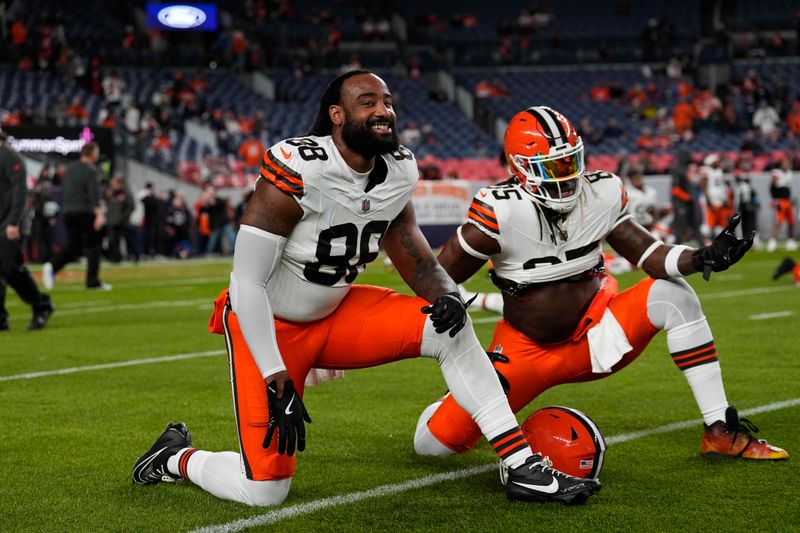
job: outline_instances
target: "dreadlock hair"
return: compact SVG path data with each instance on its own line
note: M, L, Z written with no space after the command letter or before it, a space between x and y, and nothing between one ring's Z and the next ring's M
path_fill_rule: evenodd
M330 106L339 104L341 99L341 89L344 82L348 79L354 76L364 74L375 74L371 71L366 69L355 69L339 75L330 82L320 98L319 111L312 126L305 135L312 136L326 136L332 134L333 124L330 118L329 111Z

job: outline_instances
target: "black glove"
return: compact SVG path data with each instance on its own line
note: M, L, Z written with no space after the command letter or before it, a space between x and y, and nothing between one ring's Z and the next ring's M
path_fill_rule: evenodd
M452 339L465 325L467 318L467 313L466 309L469 304L465 304L458 292L451 292L439 297L436 301L429 305L422 308L421 313L430 314L436 332L440 334L449 330L449 334Z
M726 227L713 241L710 245L697 250L693 253L692 262L695 271L702 271L704 279L708 281L712 272L724 271L740 260L753 244L755 230L743 239L737 238L734 232L740 221L741 217L740 213L735 213L729 220Z
M269 414L269 421L267 431L262 445L265 449L270 446L276 427L278 431L278 445L277 450L280 455L285 454L289 456L293 455L296 447L297 451L303 451L305 447L305 432L304 421L310 424L311 420L305 407L291 380L285 381L282 399L277 398L277 384L275 379L267 385L267 394Z
M503 363L509 363L509 358L505 356L498 352L487 352L486 353L492 363L498 362ZM495 371L505 394L508 395L511 388L510 384L504 375L495 367Z

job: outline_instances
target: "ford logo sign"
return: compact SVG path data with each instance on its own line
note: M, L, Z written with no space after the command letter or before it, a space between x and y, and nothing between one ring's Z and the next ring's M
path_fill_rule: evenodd
M160 23L171 28L182 29L187 29L197 27L203 24L206 20L206 15L204 11L197 7L186 5L172 5L159 10L157 17Z

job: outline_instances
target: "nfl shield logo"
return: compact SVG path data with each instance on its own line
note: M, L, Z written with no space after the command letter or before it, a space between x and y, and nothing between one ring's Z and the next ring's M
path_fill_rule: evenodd
M362 200L362 202L361 206L362 212L365 212L369 210L370 208L370 200L366 198Z

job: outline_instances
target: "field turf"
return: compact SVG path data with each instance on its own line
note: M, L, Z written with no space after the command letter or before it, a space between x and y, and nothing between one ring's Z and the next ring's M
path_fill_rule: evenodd
M214 498L188 483L134 486L130 479L134 459L149 447L168 421L184 421L191 428L196 446L210 450L237 450L223 337L206 332L213 297L226 285L230 260L143 263L139 265L103 266L103 279L115 285L111 292L88 292L82 288L83 271L76 267L61 274L52 295L58 308L46 330L27 332L30 310L11 291L7 300L11 329L0 334L0 531L187 531L206 526L221 532L251 526L263 531L675 531L800 531L800 432L800 291L787 276L774 282L769 278L783 253L752 252L729 272L714 275L708 284L698 276L691 277L715 335L729 401L743 411L767 406L750 416L768 440L791 451L793 458L779 464L703 458L698 452L702 430L698 412L686 382L669 358L663 333L626 371L594 383L556 387L519 413L520 420L544 405L568 405L590 414L610 441L601 478L603 490L581 507L511 503L506 500L493 465L496 458L485 442L466 455L448 458L419 458L413 452L412 439L418 413L446 390L436 363L418 359L366 370L346 371L346 379L306 390L306 405L313 419L288 500L279 509L252 508ZM377 262L357 281L405 290L401 279ZM476 331L485 344L490 340L495 318L489 313L475 311ZM473 289L491 289L484 272L467 285ZM642 273L619 275L622 287L634 283ZM655 429L688 420L686 427Z

